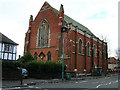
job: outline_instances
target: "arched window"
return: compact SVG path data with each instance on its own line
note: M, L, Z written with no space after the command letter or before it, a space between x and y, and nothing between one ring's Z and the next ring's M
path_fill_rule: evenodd
M40 59L43 60L45 56L45 55L42 51L39 55Z
M96 45L94 45L94 57L96 57Z
M81 55L82 51L82 40L80 38L79 43L79 52Z
M42 48L50 46L49 45L49 25L48 21L44 19L43 21L42 19L42 23L41 21L38 31L38 43L37 44L38 48Z
M50 50L47 54L47 60L51 60L51 53Z
M88 41L87 46L87 55L90 56L90 43Z
M36 51L34 54L34 59L37 60L37 55L38 55Z

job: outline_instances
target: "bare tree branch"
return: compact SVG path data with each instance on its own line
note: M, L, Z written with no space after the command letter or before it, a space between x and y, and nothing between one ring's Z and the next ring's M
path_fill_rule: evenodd
M115 49L116 55L116 59L117 57L120 61L120 48L116 50Z
M108 43L107 46L110 42L110 38L109 40L108 37L101 34L100 37L100 39L104 42ZM106 49L108 50L108 55L111 55L111 49L110 48Z
M109 40L107 36L103 36L101 33L100 37L102 41L103 40L105 42L109 43L110 42L110 38Z

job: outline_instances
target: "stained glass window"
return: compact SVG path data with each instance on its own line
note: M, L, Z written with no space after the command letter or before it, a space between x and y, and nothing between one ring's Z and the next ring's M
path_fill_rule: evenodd
M38 31L38 48L44 48L49 46L49 24L47 20L42 20L42 22L40 24Z
M82 40L80 38L79 43L79 53L82 53Z

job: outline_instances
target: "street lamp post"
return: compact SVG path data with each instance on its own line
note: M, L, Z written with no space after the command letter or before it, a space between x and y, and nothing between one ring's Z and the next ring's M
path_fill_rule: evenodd
M64 36L65 32L69 29L68 28L67 26L63 26L61 27L61 31L63 34L63 52L62 65L62 80L64 80Z
M63 31L63 53L62 66L62 81L64 78L64 35L65 33Z

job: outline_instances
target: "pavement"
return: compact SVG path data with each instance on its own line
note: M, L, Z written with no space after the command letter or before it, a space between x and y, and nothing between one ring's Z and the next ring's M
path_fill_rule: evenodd
M63 82L76 81L84 80L91 79L95 79L105 77L104 75L100 76L92 76L88 75L86 78L84 75L81 77L75 77L70 79L72 80L68 80L64 79L65 80L59 79L51 79L47 80L35 79L31 78L25 79L22 80L22 86L21 84L21 80L3 80L2 83L2 87L0 87L1 88L5 89L4 88L18 87L24 87L33 86L37 84L44 83L56 83ZM107 77L111 76L112 75L116 75L114 74L109 74L111 75L107 75Z

